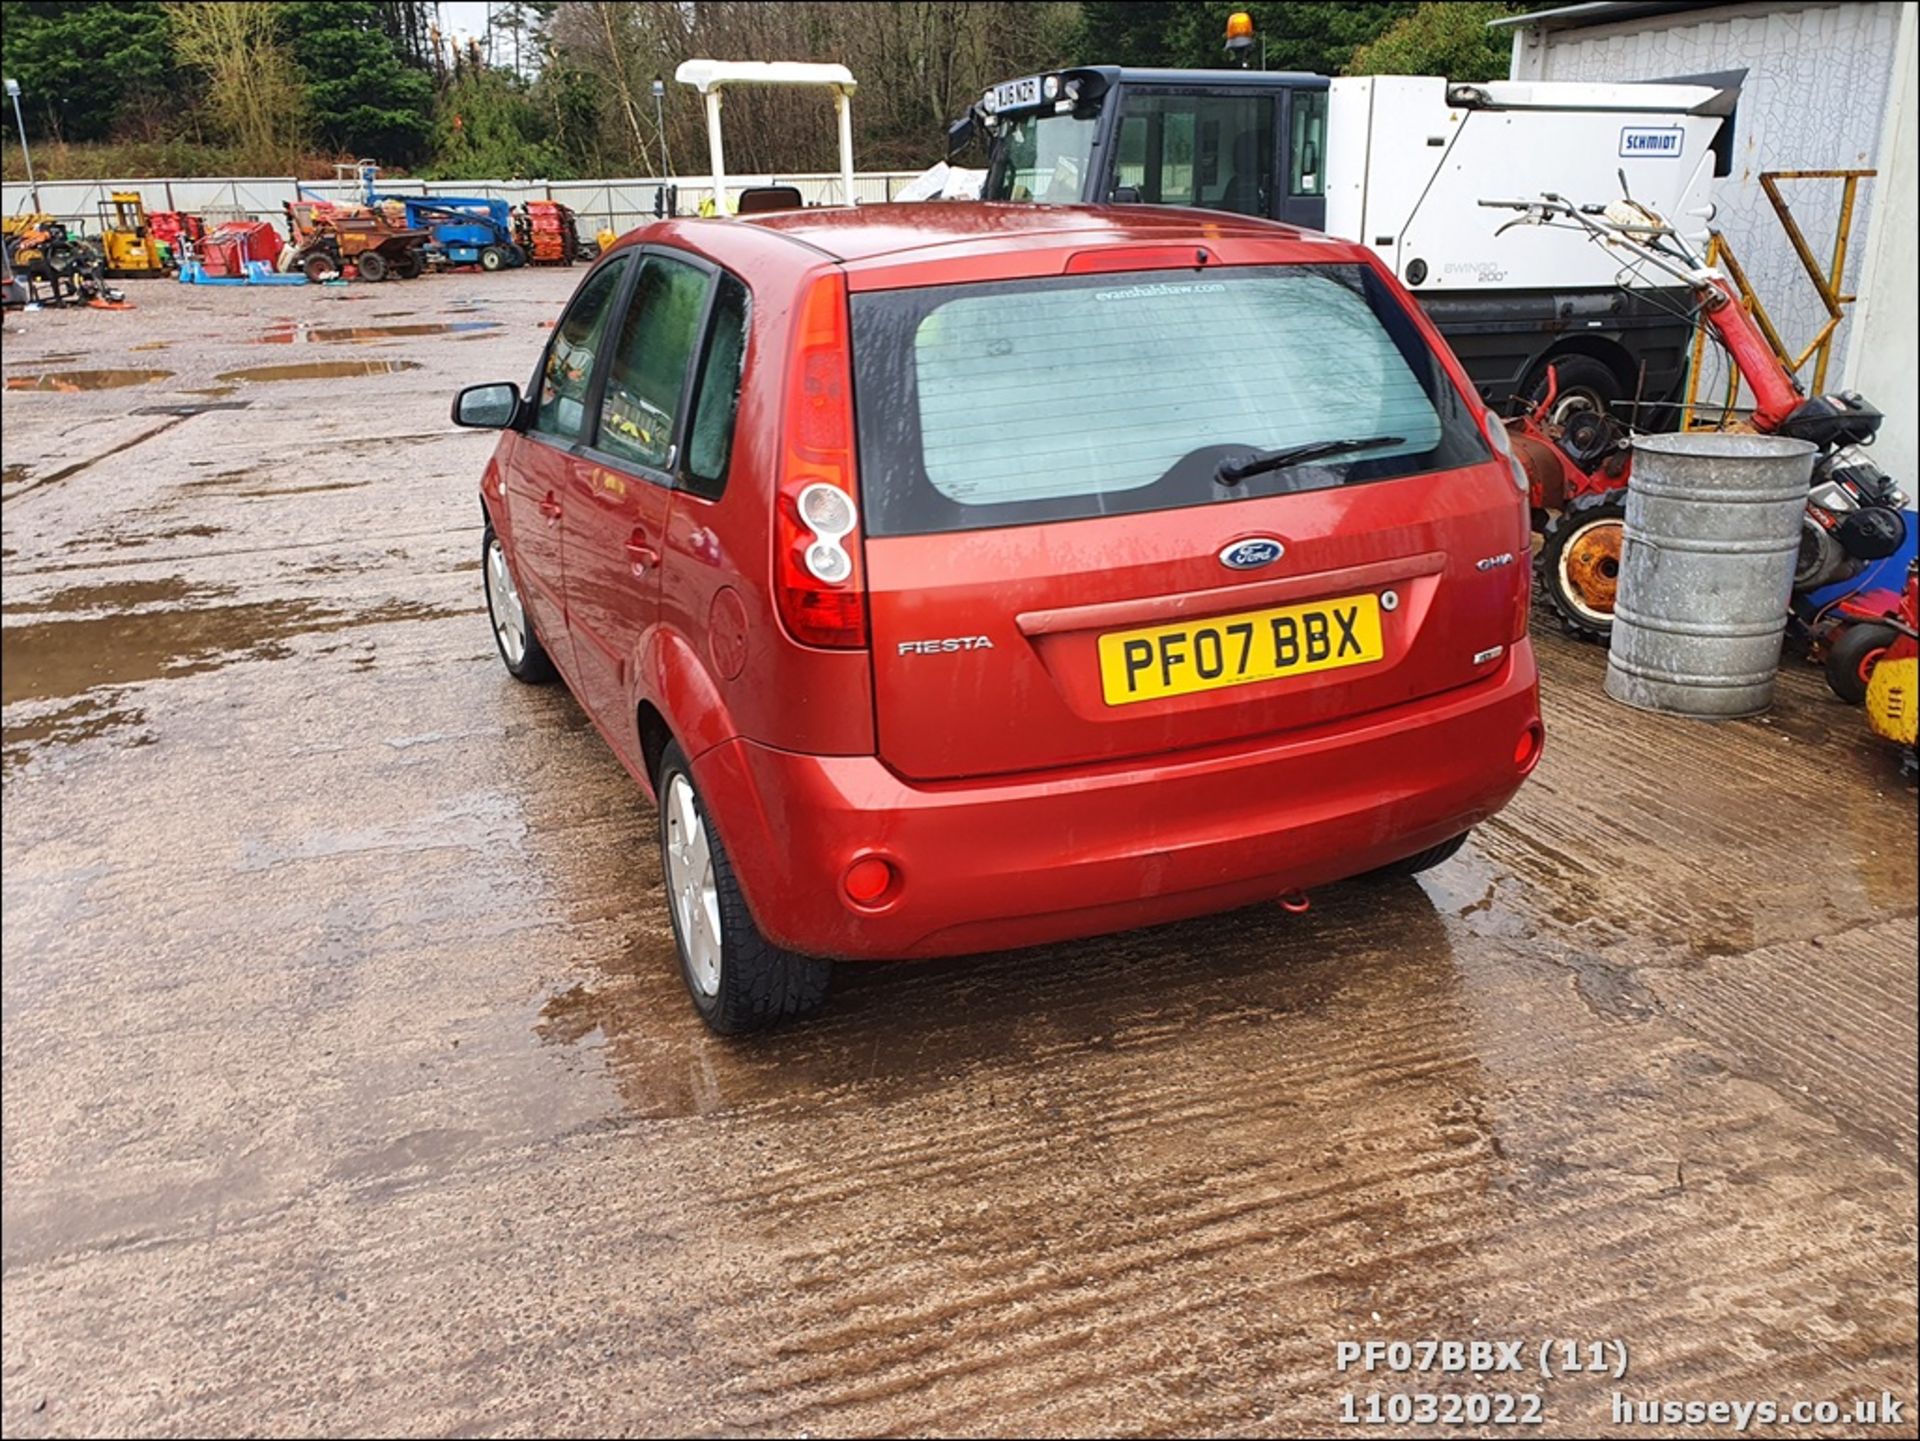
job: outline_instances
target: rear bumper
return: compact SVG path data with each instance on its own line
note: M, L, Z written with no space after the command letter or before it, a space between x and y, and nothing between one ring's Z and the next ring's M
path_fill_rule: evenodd
M734 739L701 754L692 767L758 924L769 939L801 953L849 960L967 954L1103 933L1223 910L1359 874L1437 844L1483 821L1510 800L1532 766L1515 760L1520 736L1539 723L1536 670L1530 645L1522 640L1496 675L1460 691L1262 743L977 783L906 783L873 757L804 756ZM897 882L877 906L859 909L844 897L842 879L855 860L877 853L897 868Z

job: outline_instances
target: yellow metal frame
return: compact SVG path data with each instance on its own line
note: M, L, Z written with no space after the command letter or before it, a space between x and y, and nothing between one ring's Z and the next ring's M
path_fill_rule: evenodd
M1834 337L1845 316L1844 307L1858 298L1841 290L1860 181L1876 177L1873 169L1827 169L1761 172L1759 181L1828 316L1814 337L1795 357L1788 349L1722 231L1711 231L1706 264L1722 268L1775 354L1789 372L1796 375L1813 359L1812 392L1824 390ZM1780 188L1780 181L1841 180L1841 204L1830 261L1824 271ZM1695 334L1681 429L1721 428L1736 409L1740 379L1737 371L1729 375L1726 402L1720 409L1721 420L1707 426L1696 419L1705 337L1704 328Z

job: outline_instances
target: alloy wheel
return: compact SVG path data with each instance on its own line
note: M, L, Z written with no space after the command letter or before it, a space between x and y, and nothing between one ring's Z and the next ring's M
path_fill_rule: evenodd
M666 815L667 879L680 941L691 983L701 996L712 997L719 991L721 963L721 918L709 836L690 781L682 772L671 776L664 802Z
M525 658L527 641L527 627L523 603L505 559L504 548L496 537L489 546L486 561L486 586L489 615L503 655L510 669L519 667Z

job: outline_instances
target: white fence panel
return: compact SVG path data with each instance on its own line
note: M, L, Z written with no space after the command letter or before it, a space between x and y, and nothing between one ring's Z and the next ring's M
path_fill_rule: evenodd
M0 190L0 210L9 215L41 211L91 232L98 228L101 204L116 190L140 191L149 210L184 210L218 220L247 217L282 223L285 203L297 198L352 199L354 183L339 186L334 180L298 181L290 177L234 177L226 178L160 178L88 181L7 182ZM653 220L664 211L663 191L675 187L677 214L696 215L711 193L711 184L699 177L673 178L644 177L567 181L477 179L431 181L397 177L377 182L384 193L466 195L501 199L517 206L529 200L555 200L577 211L581 232L591 235L606 228L620 234ZM729 175L730 189L779 184L796 186L807 205L842 204L839 175L828 172L792 175ZM855 198L858 204L886 203L916 173L908 171L856 173Z

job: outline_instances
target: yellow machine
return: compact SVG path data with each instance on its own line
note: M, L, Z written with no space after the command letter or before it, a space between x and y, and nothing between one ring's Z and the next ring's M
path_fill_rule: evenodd
M110 202L100 204L99 244L105 255L105 274L114 278L162 276L166 269L160 247L150 234L142 195L137 192L113 192Z
M1870 727L1878 735L1907 747L1913 747L1920 738L1920 660L1908 657L1884 659L1875 666L1870 677L1866 704Z
M50 214L38 212L9 215L0 219L0 235L10 242L31 231L43 231L55 218Z

